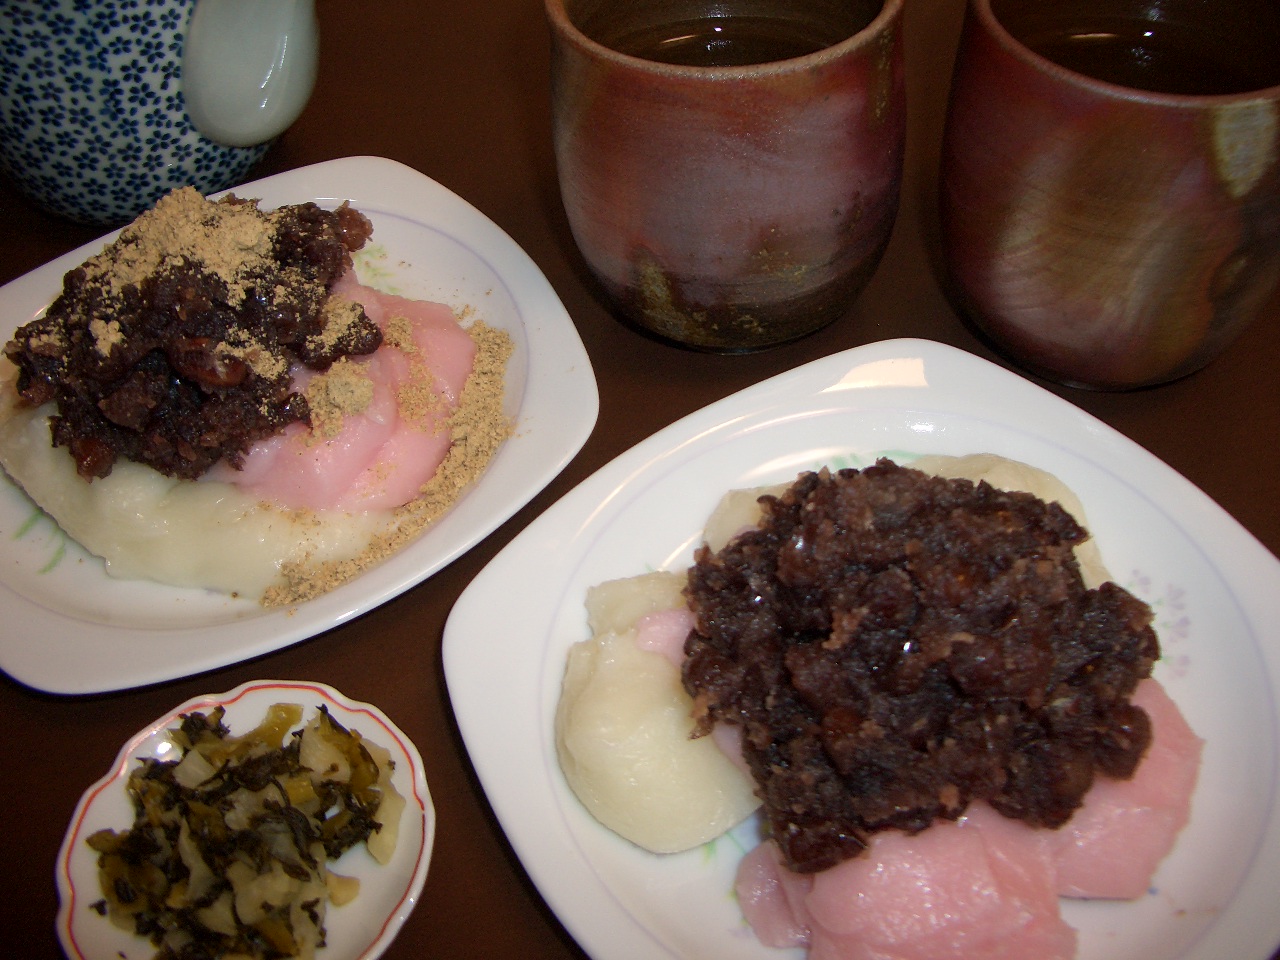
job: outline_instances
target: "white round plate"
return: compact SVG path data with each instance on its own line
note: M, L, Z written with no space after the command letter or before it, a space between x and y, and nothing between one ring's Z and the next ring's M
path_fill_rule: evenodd
M497 226L456 195L409 167L381 158L359 157L332 161L284 173L236 188L237 196L261 199L265 208L311 200L329 209L346 200L370 217L375 228L370 245L357 257L361 279L389 292L464 308L511 335L515 348L507 370L505 403L515 428L479 481L448 513L392 558L325 595L294 607L264 608L251 599L108 577L103 563L72 542L0 471L0 537L6 545L5 563L0 568L0 669L24 684L54 693L82 694L140 686L198 673L274 651L352 619L417 584L485 538L555 477L584 444L598 416L598 392L590 363L568 313L534 262ZM63 274L103 248L110 234L0 288L0 332L6 342L17 327L37 316L60 290Z
M1064 901L1064 917L1080 931L1079 960L1262 960L1280 940L1280 812L1277 801L1277 691L1280 680L1280 562L1203 493L1137 445L1072 405L997 366L941 344L899 339L862 347L810 363L703 409L642 442L575 488L513 540L468 587L453 609L444 634L444 664L451 700L469 753L497 816L531 877L573 936L596 960L774 960L801 955L762 947L745 926L730 889L736 864L758 834L750 823L703 848L673 857L648 854L598 825L570 793L555 759L553 720L568 647L589 636L583 604L588 586L654 569L686 569L706 519L724 491L788 480L805 468L865 466L882 454L905 462L921 454L996 453L1048 470L1078 493L1106 564L1118 581L1153 605L1164 650L1155 672L1206 744L1190 823L1157 874L1150 895L1124 903Z
M146 940L119 929L90 906L102 897L98 883L97 854L86 844L86 838L100 829L124 830L133 825L135 815L125 787L128 775L141 757L161 757L175 749L169 733L184 714L208 711L220 705L226 708L224 722L235 735L256 727L273 703L296 703L302 706L304 725L324 703L338 723L389 750L395 766L392 783L406 800L396 847L389 863L380 866L362 845L352 848L331 865L339 873L359 878L361 890L353 902L327 910L327 945L321 952L326 960L373 960L390 944L415 906L425 882L434 841L435 815L419 753L411 741L376 707L348 699L330 687L319 683L264 680L247 683L227 693L193 698L144 729L124 745L108 773L85 792L76 809L58 855L55 872L60 904L55 926L64 950L72 960L116 960L155 952Z

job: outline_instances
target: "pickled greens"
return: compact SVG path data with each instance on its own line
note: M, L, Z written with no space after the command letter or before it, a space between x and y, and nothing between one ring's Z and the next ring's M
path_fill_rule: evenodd
M327 905L339 906L358 895L358 879L331 873L329 864L357 845L364 845L379 863L386 863L394 847L404 802L390 781L394 766L388 751L339 724L323 705L301 729L302 707L296 704L274 704L256 728L236 737L223 723L224 708L185 714L171 735L174 757L141 759L126 784L136 817L129 830L100 830L86 839L97 855L102 899L93 906L116 925L149 939L157 948L156 960L212 960L220 957L311 959L325 943Z

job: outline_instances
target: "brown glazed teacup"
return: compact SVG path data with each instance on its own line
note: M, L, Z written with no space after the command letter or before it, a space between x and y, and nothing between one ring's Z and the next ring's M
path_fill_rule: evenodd
M551 29L554 141L561 195L576 244L615 310L651 335L692 348L730 352L767 348L811 333L847 312L878 264L897 213L905 135L905 103L901 37L903 0L729 0L712 4L695 0L545 0Z
M1173 380L1207 365L1260 311L1276 309L1280 271L1280 4L1266 0L1075 0L970 0L954 73L941 165L940 206L944 258L956 304L997 347L1023 366L1062 383L1106 389L1135 388Z

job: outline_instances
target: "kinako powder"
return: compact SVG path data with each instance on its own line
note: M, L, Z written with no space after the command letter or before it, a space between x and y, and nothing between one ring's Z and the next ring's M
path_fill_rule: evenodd
M261 602L266 606L286 606L314 598L351 579L365 569L390 557L446 512L483 473L500 445L511 435L512 427L503 410L505 370L513 348L508 333L475 319L466 329L478 348L474 362L455 409L447 419L452 444L440 466L415 499L392 512L392 520L357 557L321 563L305 560L282 564L281 581L267 591ZM343 383L322 388L339 406L351 399L352 393L360 388L352 386L348 374L338 373ZM407 331L393 319L388 326L387 341L413 354ZM416 404L432 402L420 396L408 397L398 397L402 413L409 417ZM295 522L304 525L316 518L307 511L295 511L290 515ZM331 416L337 411L331 407L327 412Z

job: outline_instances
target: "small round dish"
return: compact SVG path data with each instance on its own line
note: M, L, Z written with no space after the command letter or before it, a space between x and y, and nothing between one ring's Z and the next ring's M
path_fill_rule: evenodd
M263 680L246 683L226 693L194 697L142 730L124 745L107 774L85 792L75 810L57 858L55 874L60 903L55 930L70 960L111 960L148 955L154 950L144 939L119 929L91 907L99 899L97 856L85 839L100 828L125 829L133 823L134 813L124 786L130 771L141 757L161 757L175 748L169 732L183 714L224 706L226 724L236 735L256 726L273 703L297 703L303 707L303 723L309 721L322 703L339 723L389 750L394 764L393 785L407 799L395 852L388 863L380 866L360 844L334 863L335 870L360 880L360 893L353 902L328 910L327 944L320 953L325 960L372 960L386 949L416 905L426 877L434 839L435 815L419 753L410 740L376 707L349 699L327 685L305 682Z

